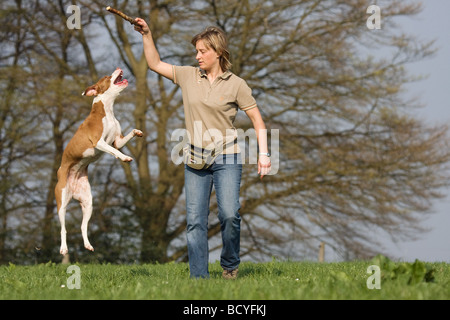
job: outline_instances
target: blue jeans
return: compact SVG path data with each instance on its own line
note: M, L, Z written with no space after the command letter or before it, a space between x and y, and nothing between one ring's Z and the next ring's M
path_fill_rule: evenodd
M238 212L240 208L239 197L242 168L240 161L240 154L233 154L229 155L220 155L210 167L202 170L198 170L185 166L186 219L187 223L187 241L190 271L191 278L209 278L208 264L209 260L208 235L208 220L211 192L214 185L218 206L218 216L221 226L222 242L223 246L220 263L223 269L230 270L236 269L240 262L239 254L240 248L240 226L241 218Z

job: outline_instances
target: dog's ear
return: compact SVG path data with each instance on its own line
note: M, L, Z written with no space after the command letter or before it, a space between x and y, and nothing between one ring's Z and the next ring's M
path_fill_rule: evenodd
M98 84L94 85L93 85L87 88L82 94L84 96L96 96L98 94L97 85Z

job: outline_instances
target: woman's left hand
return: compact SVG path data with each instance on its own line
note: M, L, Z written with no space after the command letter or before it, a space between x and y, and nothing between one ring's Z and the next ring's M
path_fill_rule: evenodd
M260 174L261 178L261 179L270 172L271 168L271 160L269 156L265 155L260 155L259 159L258 160L258 174Z

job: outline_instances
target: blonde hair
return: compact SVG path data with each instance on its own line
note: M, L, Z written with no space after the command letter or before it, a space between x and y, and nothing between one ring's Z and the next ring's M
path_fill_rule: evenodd
M227 37L224 31L217 27L211 26L208 27L202 32L194 36L191 41L192 45L196 46L196 45L199 40L203 40L204 43L207 48L211 48L220 56L219 61L220 66L224 72L230 69L232 65L230 59L230 53L228 49L228 42Z

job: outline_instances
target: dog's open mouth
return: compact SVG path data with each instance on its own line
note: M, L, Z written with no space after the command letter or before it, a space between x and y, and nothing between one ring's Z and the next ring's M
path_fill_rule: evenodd
M121 72L116 78L114 81L115 86L116 85L120 85L125 83L126 82L128 81L125 79L123 79L123 72Z

